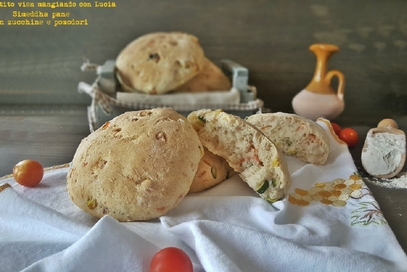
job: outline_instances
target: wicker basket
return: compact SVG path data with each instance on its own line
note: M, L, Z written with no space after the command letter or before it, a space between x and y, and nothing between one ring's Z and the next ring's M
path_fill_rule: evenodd
M231 90L213 93L214 92L176 94L178 99L174 99L175 94L149 95L148 100L143 100L147 94L144 94L123 92L115 75L115 60L108 60L101 66L86 62L82 67L82 71L96 71L97 77L94 83L90 85L84 82L80 82L78 86L78 91L86 93L92 98L91 104L88 108L88 120L91 131L94 131L107 121L127 111L155 108L164 107L169 107L186 116L192 111L200 109L220 109L243 118L256 112L262 109L264 104L263 101L257 98L256 87L248 85L248 70L244 67L230 60L222 60L221 65L222 71L231 78L232 86ZM211 97L204 97L217 95L216 100ZM122 98L130 98L127 100Z

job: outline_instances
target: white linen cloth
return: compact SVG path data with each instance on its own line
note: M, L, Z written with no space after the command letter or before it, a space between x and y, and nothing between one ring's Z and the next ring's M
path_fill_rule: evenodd
M217 91L197 93L180 93L162 94L154 95L136 92L117 92L116 97L117 101L124 103L134 103L161 104L170 105L175 104L200 105L205 104L209 105L214 104L214 105L229 104L240 104L240 92L236 88L232 88L228 91Z
M330 130L327 121L317 120L329 133L331 141L331 152L326 164L321 166L306 164L293 157L286 157L292 179L289 195L284 200L271 204L263 200L236 175L215 187L201 193L188 195L177 207L158 219L145 222L120 223L107 215L99 220L83 212L70 201L66 189L66 178L67 168L46 171L43 181L35 188L26 188L19 185L11 178L1 181L9 183L12 187L4 189L0 194L0 271L148 271L151 259L159 249L170 246L182 248L191 257L195 271L221 272L230 271L407 271L407 258L366 185L359 179L355 184L350 177L356 169L346 145L337 140ZM329 188L331 195L324 195L318 188Z

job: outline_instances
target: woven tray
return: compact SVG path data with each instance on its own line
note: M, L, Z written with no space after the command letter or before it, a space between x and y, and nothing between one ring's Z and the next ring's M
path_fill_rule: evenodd
M82 67L82 71L96 71L97 77L94 83L90 85L84 82L80 82L78 86L78 91L89 95L92 99L91 104L88 108L88 120L91 132L93 131L112 118L127 111L164 107L170 107L182 114L186 115L195 110L204 109L221 109L225 111L239 116L243 118L256 112L263 109L264 104L263 101L257 98L257 91L255 87L247 85L248 79L248 70L244 67L230 60L222 60L222 71L231 78L232 88L228 91L216 92L217 99L205 99L204 95L208 96L215 95L214 93L196 93L176 94L179 98L177 102L165 102L175 99L165 99L166 97L173 98L174 94L155 95L158 102L151 101L153 96L146 102L136 98L128 101L119 100L120 94L124 94L129 97L134 94L123 92L115 74L115 61L110 60L101 66L87 62ZM238 99L232 102L230 98L234 93L238 93ZM138 94L133 95L141 97L144 95ZM190 102L193 99L194 103Z

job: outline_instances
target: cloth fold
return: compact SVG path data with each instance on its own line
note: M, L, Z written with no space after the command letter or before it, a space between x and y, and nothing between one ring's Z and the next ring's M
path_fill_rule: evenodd
M66 176L68 169L63 168L47 171L41 184L34 188L25 188L16 184L12 178L3 181L13 186L0 191L0 267L5 271L149 271L149 264L154 254L161 248L173 246L183 249L191 258L195 271L399 271L407 271L407 258L390 228L373 195L357 174L356 169L346 145L337 139L326 120L317 121L328 132L331 142L331 152L326 164L321 166L306 164L292 157L286 157L292 181L287 197L283 200L271 204L263 200L236 175L216 186L203 192L189 195L174 209L157 219L146 222L131 222L121 223L108 216L98 219L84 213L71 202L66 191Z

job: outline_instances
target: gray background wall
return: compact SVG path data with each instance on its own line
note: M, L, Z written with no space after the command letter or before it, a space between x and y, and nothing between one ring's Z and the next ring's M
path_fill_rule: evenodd
M157 31L185 31L195 35L199 38L207 56L215 62L223 58L230 58L250 69L250 84L257 86L260 98L274 111L292 112L291 99L308 84L312 77L315 66L315 57L308 49L310 44L320 42L334 43L342 49L330 59L329 68L341 70L346 75L345 98L346 108L337 120L358 123L375 123L383 117L407 116L407 0L361 0L357 1L343 0L312 1L308 0L255 0L237 1L217 0L128 1L118 0L115 8L69 8L65 9L23 8L10 8L0 8L0 20L21 19L12 17L12 11L47 11L50 17L52 11L69 11L71 19L88 19L88 26L0 26L0 112L7 113L7 109L32 105L45 109L50 106L84 108L91 102L88 96L77 92L78 81L94 82L95 74L81 72L80 67L86 57L96 64L103 64L105 60L114 59L125 45L142 34Z

